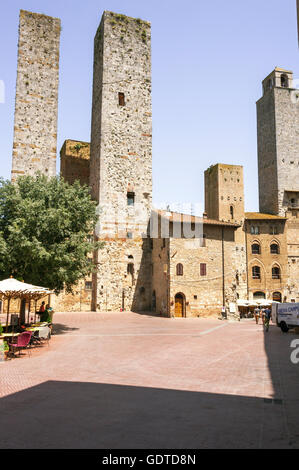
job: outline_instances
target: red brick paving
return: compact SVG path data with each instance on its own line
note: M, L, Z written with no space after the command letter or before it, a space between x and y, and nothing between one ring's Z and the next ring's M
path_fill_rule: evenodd
M37 433L34 441L25 433L16 437L12 428L10 432L11 415L7 415L6 435L0 437L0 447L76 447L123 448L146 447L206 447L210 448L225 447L277 447L290 448L299 447L299 428L296 417L299 410L298 392L299 378L299 366L290 363L290 343L295 333L282 334L274 324L266 335L261 325L249 320L237 323L205 319L173 319L129 313L75 313L69 314L55 314L54 319L59 334L53 335L49 347L33 350L30 358L26 356L0 364L0 417L5 420L5 410L16 407L26 407L27 417L20 415L15 420L30 420L37 410L40 416L47 412L43 406L43 395L52 412L41 420L44 434ZM56 403L60 411L56 417L66 414L62 421L65 431L60 439L56 424L47 437L47 423L55 419ZM80 426L85 425L78 438L73 421L81 402L88 411L81 416ZM282 403L266 403L263 398L278 398ZM141 427L140 416L147 413L147 421ZM61 394L63 392L64 407L60 410ZM177 425L185 434L178 437ZM96 409L101 415L96 420ZM160 433L165 425L165 433Z

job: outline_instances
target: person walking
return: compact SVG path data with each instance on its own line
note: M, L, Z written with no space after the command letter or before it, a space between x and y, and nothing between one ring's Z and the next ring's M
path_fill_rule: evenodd
M264 320L265 331L268 332L269 328L270 321L271 317L271 310L269 307L265 309Z
M265 310L267 309L263 308L262 308L260 312L261 312L260 314L262 319L262 323L264 326L265 318Z

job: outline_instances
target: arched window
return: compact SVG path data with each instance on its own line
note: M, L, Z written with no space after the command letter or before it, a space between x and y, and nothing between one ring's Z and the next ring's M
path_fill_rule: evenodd
M251 249L252 247L252 254L260 254L261 250L260 249L260 245L257 243L253 243Z
M274 266L272 269L272 279L280 279L281 275L280 274L280 268L278 266Z
M274 292L272 296L273 301L280 302L282 301L282 296L280 292Z
M231 219L234 219L234 210L233 206L230 206L230 215Z
M133 259L134 258L133 255L128 255L128 259Z
M273 254L279 254L279 245L276 243L272 243L270 246L270 253Z
M177 263L176 269L176 273L178 276L182 276L183 274L183 266L180 262L178 265Z
M261 279L260 267L258 266L253 266L252 269L252 275L253 279Z
M283 74L282 76L281 74L281 87L285 87L288 88L288 79L287 75Z

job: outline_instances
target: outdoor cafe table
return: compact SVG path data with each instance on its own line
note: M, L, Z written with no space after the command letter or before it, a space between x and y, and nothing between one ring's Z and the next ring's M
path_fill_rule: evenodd
M13 337L18 336L21 334L19 333L4 333L3 331L2 336L3 337Z

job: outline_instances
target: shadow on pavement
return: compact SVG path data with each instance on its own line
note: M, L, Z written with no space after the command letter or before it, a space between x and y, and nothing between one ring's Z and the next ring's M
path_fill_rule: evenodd
M277 325L271 324L268 332L264 331L264 344L268 362L268 366L274 391L272 399L267 400L267 407L270 411L271 415L269 419L273 420L275 416L280 422L280 430L281 434L290 445L299 448L299 421L298 417L299 413L299 364L293 364L290 357L293 350L290 343L299 336L293 329L287 333L283 333Z
M1 425L0 430L0 448L34 448L126 449L143 448L147 449L222 448L289 448L294 447L281 432L281 422L262 398L204 393L106 384L49 381L26 390L5 397L0 400Z
M75 331L81 329L79 328L69 327L63 324L54 323L52 333L56 335L60 335L71 332L71 331Z

